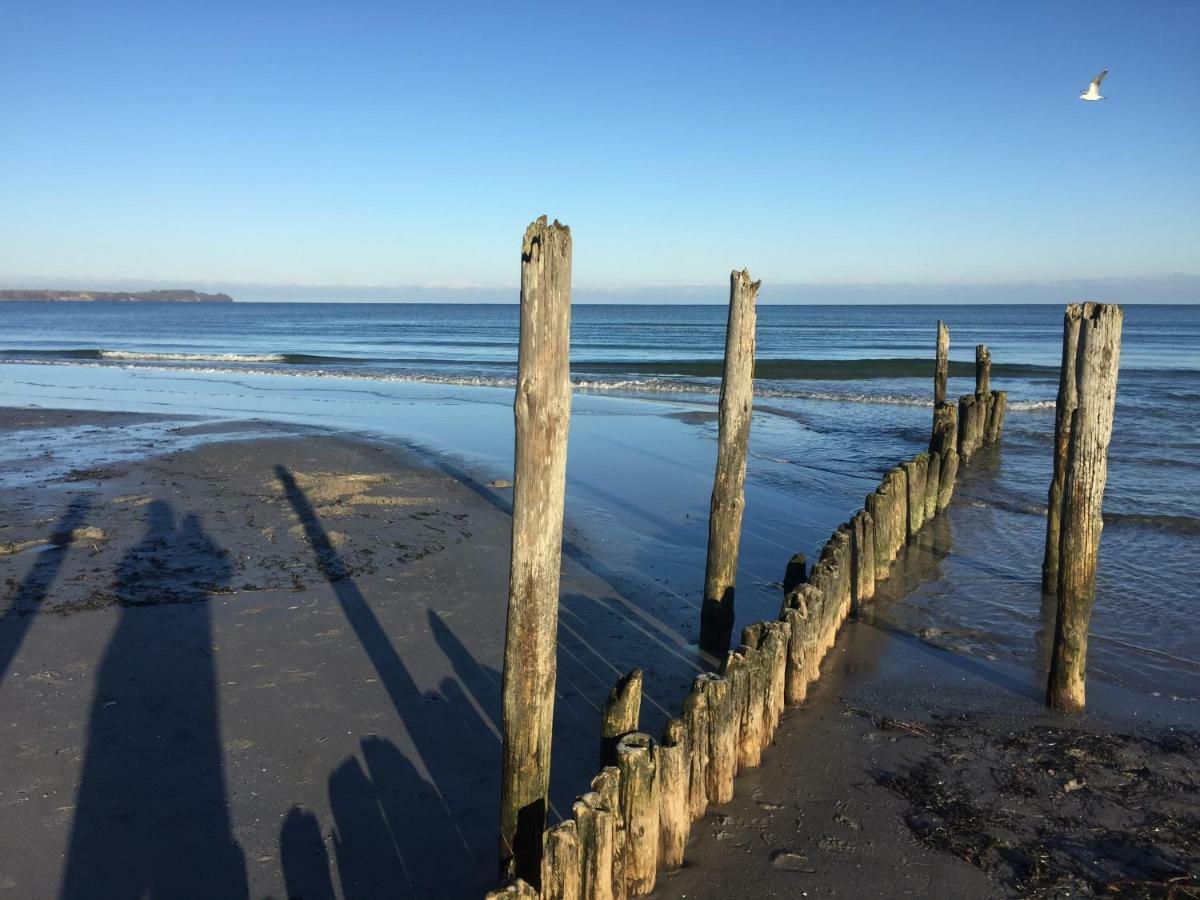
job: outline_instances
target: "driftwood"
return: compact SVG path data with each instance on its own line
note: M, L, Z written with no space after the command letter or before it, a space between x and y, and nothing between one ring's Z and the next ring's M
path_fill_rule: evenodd
M654 749L656 774L659 787L659 832L658 867L660 871L674 871L682 866L685 846L690 835L691 819L688 805L689 753L687 728L682 719L670 719L665 725L661 741Z
M567 437L571 402L569 361L571 266L572 243L569 229L542 217L528 227L523 240L517 386L514 406L516 434L511 556L502 691L503 756L501 789L500 850L502 878L520 877L535 887L540 886L542 850L547 808L556 671L557 633Z
M1043 591L1053 592L1057 590L1059 559L1062 500L1066 479L1068 454L1073 416L1078 402L1076 365L1080 331L1084 310L1083 304L1069 304L1064 315L1064 334L1059 387L1056 403L1055 432L1053 471L1048 497L1047 530L1042 571Z
M540 900L580 900L582 887L581 854L577 821L567 820L545 831L541 876Z
M1085 705L1085 676L1088 630L1095 597L1095 580L1102 523L1102 502L1107 474L1107 456L1113 425L1123 314L1119 305L1087 303L1082 310L1076 366L1077 383L1061 508L1061 527L1057 595L1057 615L1047 694L1048 705L1061 711L1080 711Z
M621 773L620 786L620 804L627 837L626 866L626 882L629 897L648 894L654 888L657 870L659 838L659 788L656 773L653 742L649 735L636 732L624 736L617 746L618 767Z
M752 282L748 271L732 272L724 367L719 403L718 454L710 508L708 549L699 641L701 649L721 656L728 651L734 619L734 598L737 562L744 505L744 486L752 404L755 339L755 302L761 282Z
M616 764L616 748L621 736L638 730L642 697L643 673L642 668L635 668L618 680L610 691L602 712L600 745L602 766Z

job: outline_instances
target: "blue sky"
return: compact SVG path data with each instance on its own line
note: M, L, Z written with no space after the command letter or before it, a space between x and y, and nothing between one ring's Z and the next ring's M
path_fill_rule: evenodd
M7 3L0 36L0 278L7 285L235 285L242 296L302 293L333 297L396 287L419 293L503 291L516 283L520 236L531 218L546 212L573 227L576 285L616 294L726 283L730 268L747 266L768 285L973 286L1088 279L1131 285L1200 269L1200 4L1143 2L958 3L587 4L219 3ZM1082 103L1076 95L1105 66L1104 103Z

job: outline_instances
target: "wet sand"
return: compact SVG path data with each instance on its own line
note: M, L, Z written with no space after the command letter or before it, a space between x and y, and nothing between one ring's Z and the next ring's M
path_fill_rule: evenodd
M0 892L22 897L318 897L475 897L494 883L499 775L499 682L507 581L510 490L489 488L450 466L395 445L280 427L278 438L227 439L144 461L75 469L49 483L24 483L0 493L7 519L0 531L3 588L0 624ZM554 806L564 810L596 765L598 705L619 673L649 659L647 721L663 715L655 697L678 693L703 664L687 647L683 628L696 612L683 609L673 623L632 605L588 566L603 568L570 541L564 571L554 771ZM101 414L5 413L30 428L69 422L103 430L115 421ZM254 422L254 435L273 427Z
M905 549L871 605L846 622L805 705L788 710L761 767L739 774L735 799L697 825L684 870L664 878L656 893L664 897L719 898L734 890L746 897L1200 897L1200 711L1192 704L1151 697L1091 679L1087 712L1079 717L1055 714L1044 707L1045 672L949 649L944 635L934 630L922 635L896 629L894 610L917 587L933 595L944 588L940 563L953 545L949 516L929 523L918 543Z
M94 443L143 427L190 449L93 465L28 467L0 496L0 598L0 897L471 897L493 886L499 766L499 693L509 541L508 491L399 444L268 423L201 423L142 416L4 410L0 430L16 436L65 425L91 430ZM1075 895L1120 878L1165 878L1183 845L1195 847L1197 757L1179 708L1164 703L1148 717L1144 699L1094 685L1092 712L1065 737L1038 730L1064 727L1041 710L1039 686L1018 669L937 649L866 616L848 625L810 703L788 713L762 768L739 776L736 800L697 823L685 870L662 879L659 896L1026 896L1070 886ZM564 813L596 769L598 708L615 677L637 664L647 669L643 727L655 734L705 661L690 646L696 608L607 569L599 552L568 529L564 570L552 801ZM934 530L877 602L896 603L915 580L937 578L938 535ZM1160 810L1175 817L1154 848L1136 815ZM1071 860L1098 853L1125 860L1119 869L1077 873ZM1066 797L1083 834L1066 821L1045 822ZM1116 757L1087 742L1126 733ZM1040 869L1024 863L1041 844L1052 847ZM1049 742L1061 749L1054 770L1040 754Z

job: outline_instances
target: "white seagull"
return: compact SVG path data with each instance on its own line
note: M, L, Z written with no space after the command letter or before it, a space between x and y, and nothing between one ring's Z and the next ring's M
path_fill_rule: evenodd
M1099 89L1102 81L1108 73L1109 69L1105 69L1096 76L1090 83L1087 89L1079 95L1080 99L1086 101L1097 101L1107 99L1100 95Z

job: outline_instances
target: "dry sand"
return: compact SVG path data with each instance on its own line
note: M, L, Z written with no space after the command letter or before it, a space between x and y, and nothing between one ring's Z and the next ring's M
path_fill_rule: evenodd
M447 460L433 460L393 444L279 427L274 437L222 441L140 462L86 468L0 492L0 578L0 897L473 897L493 885L499 772L499 688L508 556L508 488L485 486ZM686 869L662 880L657 896L1027 896L1119 890L1165 897L1157 888L1129 885L1196 871L1197 755L1177 710L1098 688L1095 713L1071 724L1043 713L1034 679L994 664L949 653L872 625L868 619L848 626L808 706L788 713L762 768L739 776L736 799L697 824ZM599 705L617 676L637 664L647 669L643 726L655 734L704 662L690 646L697 608L611 571L579 535L568 531L564 569L552 802L564 812L596 768ZM4 411L0 429L49 428L68 414ZM909 555L907 578L921 577L935 546ZM135 424L146 418L77 414L98 426ZM268 434L275 427L257 423L225 430ZM238 436L200 425L216 438Z

